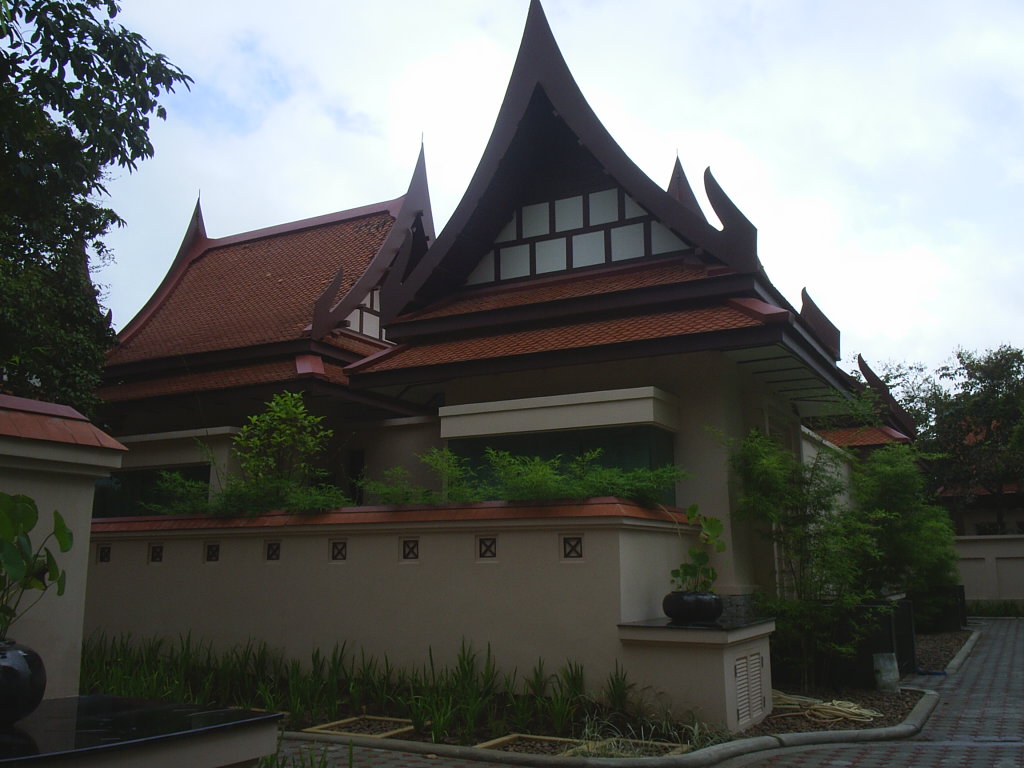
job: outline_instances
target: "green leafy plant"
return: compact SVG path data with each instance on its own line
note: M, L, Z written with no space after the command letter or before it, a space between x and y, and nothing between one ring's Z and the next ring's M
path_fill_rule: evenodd
M58 564L48 544L51 540L55 541L60 552L67 553L74 543L72 533L59 512L54 510L52 529L38 545L33 545L30 537L38 522L39 515L36 503L32 498L21 494L14 495L0 492L0 604L0 640L6 639L11 625L34 605L48 589L55 586L57 595L65 593L66 573ZM28 605L22 606L27 591L39 592L38 596Z
M205 512L222 516L254 515L275 510L298 512L319 512L348 505L351 501L342 490L322 481L325 473L318 465L333 432L321 426L322 418L309 413L300 393L282 392L273 396L263 412L251 416L234 440L234 453L241 469L241 476L230 476L222 489L208 499L208 486L204 483L188 480L174 472L162 473L158 487L163 503L146 505L150 511L168 514L193 514Z
M710 516L701 515L697 510L697 505L692 505L687 512L690 522L700 526L699 543L688 550L689 561L681 564L670 572L673 589L677 591L704 592L711 591L717 576L717 571L710 563L709 549L719 553L725 551L726 543L720 539L725 527L721 519Z
M486 448L483 466L475 468L464 458L447 449L434 449L418 457L438 479L439 491L412 484L408 470L399 466L386 471L382 480L362 479L361 485L367 496L382 504L439 504L488 500L523 501L578 499L607 496L631 499L648 506L656 505L663 494L686 476L684 471L674 465L628 470L599 464L601 450L594 450L568 461L559 456L547 459Z

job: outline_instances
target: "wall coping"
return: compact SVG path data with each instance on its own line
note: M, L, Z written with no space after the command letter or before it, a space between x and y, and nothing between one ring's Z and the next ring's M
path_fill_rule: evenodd
M204 515L159 515L93 519L92 534L202 530L308 528L356 525L385 525L399 523L437 523L569 519L579 520L616 518L676 525L690 525L683 509L665 507L647 508L633 502L611 497L600 497L579 501L556 501L525 504L499 501L429 506L409 505L349 507L318 514L274 512L252 517L216 517Z
M618 624L620 642L624 645L682 645L729 646L747 642L769 636L775 629L775 619L767 618L743 624L724 627L718 626L680 626L671 624L667 619L662 618L636 622Z

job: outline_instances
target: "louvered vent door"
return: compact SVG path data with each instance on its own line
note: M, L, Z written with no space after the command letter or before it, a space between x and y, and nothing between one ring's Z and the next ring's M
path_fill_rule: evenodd
M761 653L755 653L737 658L735 664L735 675L738 727L742 729L760 719L764 712L766 704L762 688L763 657Z

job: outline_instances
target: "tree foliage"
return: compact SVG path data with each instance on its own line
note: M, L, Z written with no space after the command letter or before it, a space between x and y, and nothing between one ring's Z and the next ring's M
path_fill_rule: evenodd
M627 470L600 464L601 449L592 450L570 460L557 456L547 459L486 448L484 466L473 468L468 460L447 449L433 449L418 457L436 477L439 490L413 484L405 467L395 467L384 472L381 480L366 478L361 484L365 492L379 504L440 504L489 500L526 501L587 498L609 496L631 499L648 506L656 506L663 494L687 475L682 469L673 465Z
M160 96L192 81L162 55L151 51L143 38L113 21L120 9L114 0L0 0L0 359L0 389L20 395L63 402L90 412L104 354L114 338L107 318L102 314L89 273L89 256L103 260L109 256L101 238L121 219L100 202L106 172L116 165L130 170L154 152L148 134L151 116L166 117Z
M983 496L996 513L998 530L1005 532L1004 514L1006 506L1013 503L1013 496L1003 492L1014 486L1024 489L1024 350L1006 345L980 353L958 348L950 362L930 373L922 364L889 364L881 375L902 405L915 416L919 426L918 447L928 458L926 465L930 491L939 494L956 507L964 509Z
M773 656L799 675L804 687L824 682L834 671L821 661L830 657L851 658L861 637L875 626L878 611L887 610L879 599L893 593L955 583L956 575L952 528L944 511L927 503L924 483L916 453L905 444L880 449L861 460L823 447L807 462L755 430L732 447L731 464L740 482L739 513L760 526L775 545L778 589L775 595L765 597L762 608L777 618L777 632L773 639ZM853 470L848 487L842 465L850 465Z

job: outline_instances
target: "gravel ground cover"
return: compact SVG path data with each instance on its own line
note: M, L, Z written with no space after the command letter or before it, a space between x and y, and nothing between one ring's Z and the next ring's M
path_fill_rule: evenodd
M802 694L825 701L840 700L852 702L860 707L880 712L881 716L866 721L852 720L833 721L821 720L803 715L772 715L761 723L735 736L741 738L773 734L828 730L858 729L886 727L903 722L922 695L917 691L901 690L895 693L887 693L874 690L847 689L840 692L832 691L818 691ZM943 670L961 648L971 633L967 630L916 636L918 670Z

